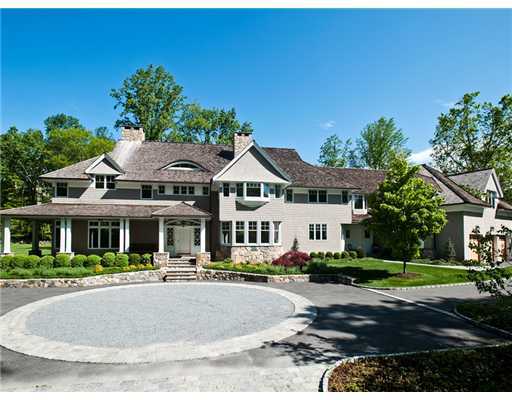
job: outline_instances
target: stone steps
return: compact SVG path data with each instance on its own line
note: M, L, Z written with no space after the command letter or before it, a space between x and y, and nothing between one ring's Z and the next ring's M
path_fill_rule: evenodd
M170 258L167 263L167 267L162 269L162 277L164 281L190 281L197 280L197 269L195 263L195 257L189 257L185 256L183 257Z

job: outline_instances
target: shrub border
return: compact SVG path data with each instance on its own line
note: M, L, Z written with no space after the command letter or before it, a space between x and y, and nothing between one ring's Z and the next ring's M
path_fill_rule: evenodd
M436 353L458 350L467 350L500 347L511 344L511 342L501 343L492 345L476 346L468 346L456 347L418 351L404 352L371 354L346 357L338 361L333 365L325 370L320 381L320 387L322 392L329 392L329 381L332 374L335 369L342 364L351 363L364 359L378 358L400 356L421 354Z

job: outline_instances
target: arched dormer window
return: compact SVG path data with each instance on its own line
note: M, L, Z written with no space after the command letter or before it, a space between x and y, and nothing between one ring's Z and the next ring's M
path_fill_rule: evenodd
M202 170L202 167L195 163L191 161L185 160L182 160L171 163L163 169L170 170L174 170L193 171L197 171Z

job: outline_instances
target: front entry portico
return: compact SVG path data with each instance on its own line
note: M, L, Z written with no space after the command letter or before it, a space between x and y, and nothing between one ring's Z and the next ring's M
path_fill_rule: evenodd
M168 220L165 224L165 236L166 250L170 255L172 257L184 255L195 255L199 252L201 252L201 220L174 220Z

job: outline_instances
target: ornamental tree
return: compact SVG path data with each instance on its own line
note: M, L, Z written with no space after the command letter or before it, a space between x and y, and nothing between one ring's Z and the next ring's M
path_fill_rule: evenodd
M434 187L418 177L419 166L410 166L404 156L397 156L391 163L386 179L380 184L378 190L369 197L370 217L369 227L381 241L383 245L392 249L393 255L403 260L403 272L406 273L406 263L419 253L421 242L428 237L441 231L446 223L445 211L440 207L443 201Z

